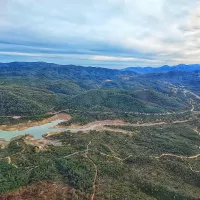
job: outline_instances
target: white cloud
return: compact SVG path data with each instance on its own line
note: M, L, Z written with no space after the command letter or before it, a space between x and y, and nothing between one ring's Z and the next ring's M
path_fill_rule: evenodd
M104 56L94 55L96 56L93 56L89 59L93 60L104 61L139 61L152 63L154 62L158 62L157 60L143 59L131 57L121 57L117 56L119 57L109 56Z
M45 58L51 56L48 52L39 52L50 48L54 55L58 55L74 59L78 58L87 60L88 65L89 63L96 60L104 62L123 62L132 65L146 65L177 64L181 61L194 63L198 61L200 54L198 50L200 46L200 0L103 0L99 1L93 0L55 0L42 0L38 1L34 0L2 0L0 3L0 40L5 43L18 44L22 46L32 46L33 52L26 52L27 47L19 52L16 45L8 51L0 48L0 51L12 54L18 52L18 56L22 56L31 57L39 55ZM62 50L63 54L59 54ZM72 51L69 55L68 51Z

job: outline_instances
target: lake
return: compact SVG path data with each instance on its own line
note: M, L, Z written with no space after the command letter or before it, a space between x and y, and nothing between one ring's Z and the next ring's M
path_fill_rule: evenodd
M76 133L74 132L83 131L87 131L91 130L95 128L95 125L92 125L88 127L84 128L52 128L54 127L60 123L64 121L65 120L54 120L54 121L42 125L34 126L24 130L7 131L1 130L0 131L0 138L6 140L4 141L9 141L14 137L22 135L29 134L33 135L36 139L43 139L43 135L47 133L50 133L64 131L70 131Z
M11 138L22 135L29 134L33 135L36 139L41 139L43 138L42 135L48 132L56 132L64 130L61 128L52 128L57 125L61 122L63 122L63 120L54 120L56 121L52 121L52 122L37 126L34 126L24 130L6 131L4 131L0 130L0 138L1 138L7 141L10 141Z

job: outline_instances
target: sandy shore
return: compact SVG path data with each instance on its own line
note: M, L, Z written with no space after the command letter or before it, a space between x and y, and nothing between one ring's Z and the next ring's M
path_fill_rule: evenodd
M48 145L52 145L59 146L61 145L61 143L55 140L50 140L45 138L43 139L37 139L33 136L32 135L28 135L24 137L24 141L26 144L39 147L40 150L44 150L49 147L48 146Z
M67 114L61 113L59 114L57 114L52 117L39 121L30 121L23 123L21 123L13 125L0 125L0 130L7 131L18 131L25 130L31 127L43 125L47 123L49 123L55 120L65 120L67 121L71 119L71 116Z

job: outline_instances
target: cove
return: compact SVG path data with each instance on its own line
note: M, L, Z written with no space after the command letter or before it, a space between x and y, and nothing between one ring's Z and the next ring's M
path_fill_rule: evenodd
M14 137L22 135L29 134L33 135L36 139L42 139L43 137L42 135L49 132L56 132L64 130L63 128L51 128L57 125L61 122L63 122L63 120L54 120L56 121L52 121L52 122L37 126L34 126L24 130L6 131L0 130L0 138L6 140L4 141L9 141Z
M4 139L5 141L9 141L13 138L19 136L29 134L33 135L36 139L43 139L43 135L47 133L51 133L65 131L70 131L73 133L75 133L79 131L85 131L94 130L96 126L97 125L92 125L88 127L80 128L52 128L54 127L60 123L64 121L65 120L54 120L54 121L41 125L31 127L24 130L19 130L11 131L7 130L9 131L0 130L0 139Z

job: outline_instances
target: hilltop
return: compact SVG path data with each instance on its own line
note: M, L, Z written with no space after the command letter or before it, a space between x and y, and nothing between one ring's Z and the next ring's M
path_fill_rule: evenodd
M188 65L184 64L180 64L175 66L170 66L166 65L159 67L129 67L121 70L124 71L135 72L140 74L155 73L164 73L174 71L184 71L189 72L198 70L199 72L200 68L200 64L194 64Z
M124 111L145 112L149 113L154 112L169 112L187 109L189 106L187 102L181 94L172 92L174 91L165 82L170 78L173 84L177 77L167 74L140 75L134 72L108 69L104 68L86 67L71 65L60 65L49 63L38 62L38 63L15 62L13 63L6 63L0 64L0 82L1 104L0 111L3 116L10 115L28 115L43 114L54 108L55 110L72 109L86 110L86 109L102 111ZM191 79L197 74L186 74L187 77ZM192 81L190 85L193 89ZM196 81L200 81L198 77Z

